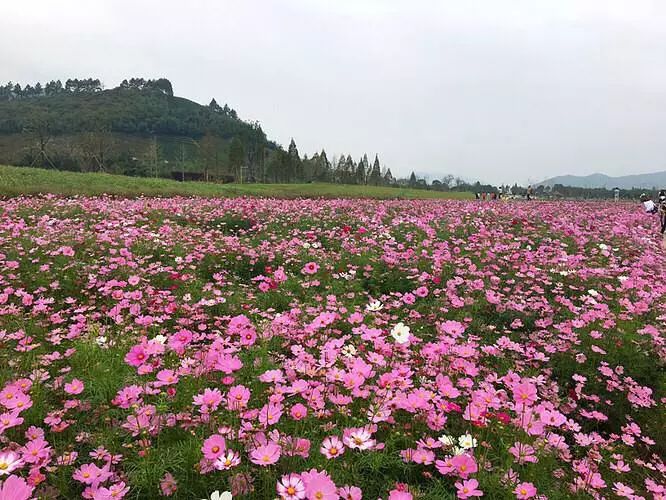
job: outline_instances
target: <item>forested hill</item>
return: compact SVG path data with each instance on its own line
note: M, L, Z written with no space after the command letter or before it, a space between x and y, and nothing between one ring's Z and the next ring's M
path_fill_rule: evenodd
M142 175L169 176L173 170L206 172L212 176L227 174L242 164L256 166L263 163L264 157L277 149L277 145L268 139L258 123L243 121L229 105L220 106L214 99L206 106L175 95L171 84L167 79L148 80L141 78L126 79L117 87L104 90L98 79L68 79L64 85L58 80L21 87L11 82L0 86L0 163L49 167L71 170L93 170Z
M227 106L221 107L213 100L210 105L204 106L184 98L174 96L170 82L166 79L152 80L134 78L113 89L102 90L99 80L67 80L65 87L58 81L22 88L17 84L10 83L0 88L0 134L20 133L38 127L48 127L49 132L55 134L67 134L92 131L103 129L130 134L145 134L174 135L198 139L209 133L227 139L237 137L245 143L269 144L258 123L250 123L240 120L235 111Z

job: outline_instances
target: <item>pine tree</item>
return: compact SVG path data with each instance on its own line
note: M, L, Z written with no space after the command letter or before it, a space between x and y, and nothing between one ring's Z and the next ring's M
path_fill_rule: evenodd
M356 184L362 185L366 184L367 168L367 155L364 156L358 163L355 170L355 174L354 179Z
M381 182L381 169L379 161L378 156L376 155L369 177L369 184L374 185L379 185Z
M409 185L412 186L416 186L417 182L417 179L414 172L412 170L412 172L409 179Z
M390 168L387 168L387 169L384 175L384 183L390 185L392 185L395 181L395 180L391 172Z
M301 161L297 147L293 138L292 138L289 145L288 150L288 178L287 182L291 182L293 180L302 180L302 166Z

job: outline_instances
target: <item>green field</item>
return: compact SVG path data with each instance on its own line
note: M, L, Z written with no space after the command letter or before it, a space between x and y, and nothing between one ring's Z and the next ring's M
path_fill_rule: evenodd
M81 173L22 167L0 166L0 196L31 195L49 193L64 195L93 195L108 194L131 197L144 195L151 196L172 196L177 195L211 197L256 196L281 198L316 197L333 198L428 199L436 198L447 199L470 199L474 196L468 192L442 192L405 188L331 184L318 183L306 184L220 184L197 182L181 182L165 179L144 178L98 173Z

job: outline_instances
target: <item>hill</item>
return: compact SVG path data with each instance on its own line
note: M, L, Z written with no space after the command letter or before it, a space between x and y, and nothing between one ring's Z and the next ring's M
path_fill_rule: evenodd
M0 88L0 162L24 165L46 166L69 170L122 172L137 175L167 175L175 168L183 170L206 170L213 174L227 173L242 163L258 164L269 152L277 149L277 145L267 139L259 124L242 121L233 109L226 105L220 107L214 99L206 106L174 95L170 82L165 79L154 80L132 79L113 89L102 90L98 80L68 80L63 88L59 81L33 87L8 84Z
M614 177L599 173L583 176L567 175L555 177L542 181L538 185L548 186L552 187L558 184L566 186L585 188L601 188L612 189L616 187L623 189L630 189L634 188L645 189L649 189L658 188L666 186L666 171L662 171L646 174L640 174Z
M0 165L0 196L14 196L44 194L49 193L63 195L86 195L90 196L108 194L129 197L146 196L191 196L214 197L255 196L278 198L365 198L388 199L473 199L472 193L453 191L444 192L429 190L382 186L367 186L339 185L327 183L292 184L223 184L200 182L179 182L167 179L139 178L101 173L80 173L41 169L37 168L4 166Z

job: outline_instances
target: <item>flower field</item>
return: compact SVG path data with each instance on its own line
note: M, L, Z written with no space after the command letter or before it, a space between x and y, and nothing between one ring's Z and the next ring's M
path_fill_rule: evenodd
M666 374L666 255L654 233L654 221L634 205L593 203L517 203L426 200L416 201L70 197L8 198L0 203L0 499L55 498L117 499L122 498L392 499L666 498Z

